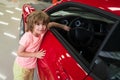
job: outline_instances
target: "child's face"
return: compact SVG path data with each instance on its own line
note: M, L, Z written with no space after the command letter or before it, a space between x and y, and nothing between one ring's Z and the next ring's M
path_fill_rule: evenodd
M33 33L38 35L46 32L47 28L45 24L44 25L42 21L37 22L39 23L34 24Z

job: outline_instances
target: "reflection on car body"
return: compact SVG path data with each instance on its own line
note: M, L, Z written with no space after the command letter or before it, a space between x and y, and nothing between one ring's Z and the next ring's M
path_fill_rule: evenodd
M99 1L87 0L61 0L61 1L43 10L50 16L50 21L54 21L63 24L67 25L72 28L68 32L58 28L51 28L46 34L44 38L40 48L42 48L46 50L46 55L43 60L38 59L38 73L41 79L42 80L120 80L120 50L120 36L119 38L120 30L120 15L120 11L115 11L111 8L109 7L114 5L114 7L118 6L120 1L115 0L114 4L111 0L106 1L106 0ZM24 10L23 14L22 23L23 24L25 24L26 15ZM39 10L37 7L37 9L33 6L31 6L35 9L32 11L37 10ZM20 26L24 29L25 25ZM105 5L101 5L101 3L107 4ZM95 5L97 3L100 5Z

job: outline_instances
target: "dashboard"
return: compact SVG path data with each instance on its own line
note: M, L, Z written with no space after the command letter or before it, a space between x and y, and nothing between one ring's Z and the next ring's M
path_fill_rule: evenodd
M64 16L60 17L57 17L53 20L56 22L67 25L67 26L71 27L72 30L73 28L78 27L83 28L89 31L95 31L93 32L97 35L103 36L101 35L105 36L109 31L111 27L109 26L111 25L106 22L98 20L84 18L79 16L74 16L68 15L70 16L66 16L62 17Z

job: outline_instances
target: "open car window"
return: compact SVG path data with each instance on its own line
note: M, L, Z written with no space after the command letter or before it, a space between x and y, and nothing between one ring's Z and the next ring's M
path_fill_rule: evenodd
M59 5L52 10L48 12L50 16L50 20L53 21L63 24L67 25L67 26L71 27L71 30L68 32L61 29L56 28L57 31L60 36L58 36L55 32L55 34L59 40L60 39L63 44L68 45L69 43L69 46L66 46L69 51L69 47L74 51L70 54L77 56L78 59L81 59L81 57L86 61L89 63L91 63L91 62L99 49L106 37L111 30L115 24L117 20L118 19L112 18L112 16L108 14L104 14L104 12L99 13L100 11L97 12L97 11L98 10L94 11L96 9L91 10L91 8L87 7L83 8L85 7L79 5L73 4L70 3L71 6L67 6L68 2L66 5ZM67 42L68 44L64 43ZM86 65L86 62L85 63Z

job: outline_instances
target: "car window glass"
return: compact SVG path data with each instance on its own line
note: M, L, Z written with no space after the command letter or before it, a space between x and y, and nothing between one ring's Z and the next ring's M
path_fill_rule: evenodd
M52 16L53 18L57 16L60 17L58 16L62 17L60 16L66 16L73 15L76 16L74 15L82 17L89 19L98 20L104 21L109 23L113 23L115 22L111 20L101 16L93 13L85 10L81 8L72 7L68 7L68 8L63 9L55 12L51 14L50 15L52 20Z

